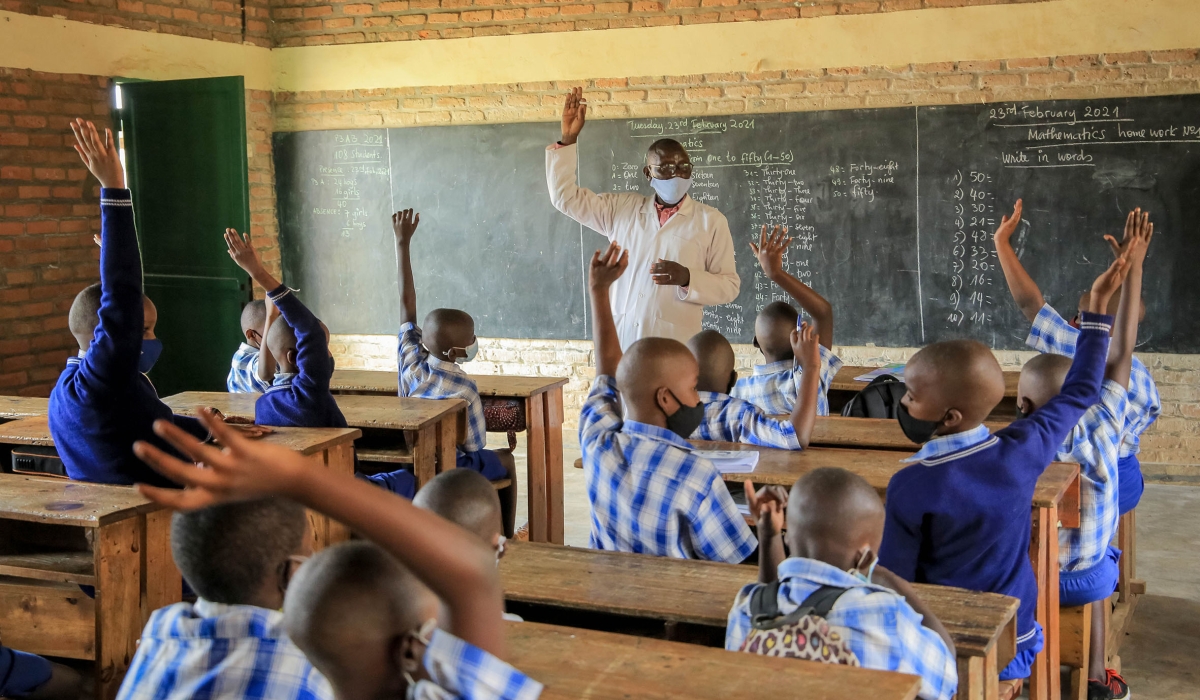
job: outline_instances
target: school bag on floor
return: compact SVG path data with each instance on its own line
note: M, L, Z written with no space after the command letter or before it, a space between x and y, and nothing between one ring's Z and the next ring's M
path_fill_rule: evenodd
M853 666L860 666L858 658L840 634L830 628L825 618L834 604L848 589L834 586L822 586L808 596L794 612L785 616L780 615L778 604L779 580L756 588L751 596L750 609L752 627L741 648L743 652Z
M849 417L895 419L900 402L906 391L906 385L893 375L886 374L874 378L843 407L842 416Z

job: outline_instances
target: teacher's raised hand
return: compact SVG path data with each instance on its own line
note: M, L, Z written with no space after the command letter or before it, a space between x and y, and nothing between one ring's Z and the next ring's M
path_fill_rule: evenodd
M575 87L566 97L562 117L562 136L560 143L564 145L571 145L575 143L586 121L587 102L583 97L581 87Z

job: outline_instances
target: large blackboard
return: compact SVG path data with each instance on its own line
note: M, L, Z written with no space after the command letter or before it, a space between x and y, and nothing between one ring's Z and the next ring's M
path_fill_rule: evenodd
M1049 300L1066 316L1111 256L1101 234L1119 234L1126 210L1139 205L1152 211L1157 233L1144 282L1148 313L1141 332L1142 351L1200 352L1200 291L1191 282L1200 256L1200 96L1165 97L792 113L761 115L592 121L581 137L580 182L597 192L651 191L640 173L646 145L667 134L685 143L696 165L692 195L728 216L742 279L741 295L733 304L706 309L705 322L736 341L749 342L757 310L783 292L762 277L747 244L764 223L787 223L796 239L787 260L788 269L831 300L836 314L836 341L841 344L916 345L966 335L1008 349L1022 347L1028 325L1011 300L991 244L991 233L1016 197L1025 197L1025 220L1015 239L1019 254ZM543 165L545 145L557 137L557 124L511 124L276 134L275 154L284 274L336 332L394 333L398 307L389 218L394 208L414 205L424 216L414 255L422 311L441 305L464 308L475 316L480 336L582 338L589 336L583 265L604 239L554 211L549 205Z

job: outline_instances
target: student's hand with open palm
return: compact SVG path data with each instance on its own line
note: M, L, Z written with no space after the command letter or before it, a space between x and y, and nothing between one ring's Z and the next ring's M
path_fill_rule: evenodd
M761 268L768 279L775 280L783 273L783 257L792 239L788 236L788 227L776 225L768 236L767 226L763 225L760 232L760 238L757 246L752 240L749 244L756 257Z
M227 252L237 265L253 277L258 269L263 267L257 252L251 242L249 233L239 234L234 228L227 228L224 237L227 244Z
M1011 216L1003 216L1000 225L994 234L994 242L997 247L1004 246L1011 246L1011 237L1018 227L1020 223L1023 210L1023 200L1019 198L1016 202Z
M93 122L77 119L70 124L75 137L74 147L90 172L97 178L103 188L113 188L122 189L126 187L123 170L115 138L110 129L105 129L102 137Z
M1126 221L1122 241L1118 242L1114 236L1105 234L1104 239L1108 242L1116 258L1127 256L1131 265L1140 265L1144 259L1150 240L1153 236L1154 224L1149 220L1150 212L1143 212L1140 207L1128 213Z
M166 507L182 510L193 510L221 503L276 495L291 496L302 486L304 472L312 468L306 457L281 445L252 441L235 428L227 425L211 409L199 409L199 418L223 449L202 443L193 436L165 420L155 421L154 432L197 463L191 464L168 454L146 442L140 440L134 444L134 452L139 458L171 480L185 487L181 490L140 484L137 489L147 498Z
M624 272L628 265L628 250L623 250L617 243L613 242L603 251L596 251L593 255L590 266L589 283L591 289L598 291L606 291Z
M769 485L764 487L756 492L752 481L747 479L744 484L745 493L751 516L755 518L758 524L759 536L760 541L769 539L781 533L785 524L786 510L788 495L787 491L778 485Z
M582 95L582 87L575 87L565 98L562 116L562 128L560 144L571 145L575 143L586 121L587 102Z
M419 213L415 213L413 208L409 208L394 213L392 217L393 230L397 246L409 246L413 237L419 224Z

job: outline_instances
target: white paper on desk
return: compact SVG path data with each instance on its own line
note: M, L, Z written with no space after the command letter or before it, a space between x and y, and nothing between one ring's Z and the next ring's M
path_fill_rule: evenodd
M695 450L693 454L707 459L715 465L720 473L746 473L753 472L759 460L759 452L755 450Z

